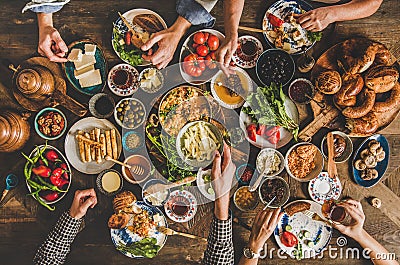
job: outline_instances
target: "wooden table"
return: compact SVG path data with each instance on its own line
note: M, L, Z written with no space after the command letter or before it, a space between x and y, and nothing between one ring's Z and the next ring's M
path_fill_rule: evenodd
M57 204L56 212L49 212L31 198L25 196L27 189L23 183L6 197L5 204L0 210L0 256L3 264L29 264L38 247L54 224L60 214L71 205L73 190L94 187L94 175L88 176L73 170L74 179L71 190L63 200ZM132 260L117 252L111 242L106 222L112 211L110 199L100 194L98 207L89 212L86 218L86 227L77 237L68 256L67 264L153 264L198 264L207 245L197 241L179 237L170 237L158 256L152 260ZM339 165L339 174L344 187L343 197L350 196L361 201L367 217L365 229L392 252L400 256L400 221L395 213L399 211L400 182L398 165L400 160L400 121L396 120L382 132L389 140L391 151L389 167L382 183L374 188L366 189L356 186L349 176L348 164ZM112 49L110 41L112 22L117 18L117 11L124 11L133 8L147 8L158 11L170 26L176 18L175 1L163 1L161 9L159 1L112 1L100 0L94 5L92 0L70 1L72 2L54 16L55 26L60 29L61 34L68 43L80 37L86 37L95 40L103 47L110 67L120 62ZM10 62L17 64L35 53L37 45L37 29L35 15L31 13L20 14L25 1L2 1L0 13L0 58L2 62L0 80L0 107L19 107L9 95L11 73L5 66ZM379 41L391 48L397 44L400 38L400 28L398 24L400 8L396 0L386 0L375 15L365 19L333 25L326 30L322 41L315 46L313 53L316 58L328 47L342 40L356 35L363 36ZM241 21L243 26L259 27L265 11L273 1L246 1ZM0 188L4 188L4 179L7 173L12 172L22 177L22 160L19 152L8 154L0 153ZM234 224L234 237L236 258L240 257L242 249L248 238L250 232ZM202 221L198 222L188 231L206 237L211 216L206 214ZM289 179L291 190L291 200L308 197L305 187L299 183ZM222 0L211 13L217 18L215 28L223 32ZM387 204L380 210L371 207L365 199L372 195L379 197ZM251 213L241 213L232 205L233 213L250 224L261 206ZM326 254L323 260L314 259L301 261L305 264L314 264L320 262L332 264L342 264L344 259L329 259ZM31 138L22 151L28 154L34 145L43 142L32 129ZM79 94L69 87L68 94L85 104L90 97ZM303 128L310 120L309 110L300 108ZM327 130L321 130L312 141L319 146L319 142ZM289 259L282 261L277 257L275 249L274 264L282 262L293 264L298 261ZM367 260L348 259L347 264L368 264ZM78 118L67 112L69 128ZM63 139L49 143L63 150ZM127 185L128 189L139 195L139 186ZM336 230L330 244L335 247L337 237L341 235ZM267 248L277 248L276 241L269 239ZM358 246L354 241L348 239L348 247ZM184 230L188 227L174 225L176 229ZM267 47L262 35L256 35L263 43ZM259 264L271 264L269 260L262 260ZM255 78L254 70L250 70L250 75ZM362 141L356 138L355 147ZM177 62L177 52L173 62ZM286 153L287 147L280 150ZM29 121L33 124L32 116Z

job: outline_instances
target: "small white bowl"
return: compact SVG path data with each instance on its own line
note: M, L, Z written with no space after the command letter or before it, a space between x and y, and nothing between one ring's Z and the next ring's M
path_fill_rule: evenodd
M278 155L278 156L281 161L278 171L274 171L276 172L270 174L266 174L265 177L271 177L275 176L279 174L283 171L285 164L285 159L282 154L282 153L275 149L271 148L264 148L258 153L256 161L256 166L257 170L260 174L264 172L263 171L261 167L261 156L265 153L269 152L273 152Z

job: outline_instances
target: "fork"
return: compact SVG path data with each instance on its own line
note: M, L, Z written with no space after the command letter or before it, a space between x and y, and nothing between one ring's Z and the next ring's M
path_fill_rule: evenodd
M332 221L330 220L326 220L324 219L316 213L308 210L303 210L305 211L301 212L309 218L313 220L322 222L330 226L332 226Z
M195 235L179 232L175 231L172 229L166 227L160 226L158 226L156 230L162 233L170 236L174 235L178 235L186 237L195 239L199 239L205 242L207 242L207 239L205 238L200 237Z

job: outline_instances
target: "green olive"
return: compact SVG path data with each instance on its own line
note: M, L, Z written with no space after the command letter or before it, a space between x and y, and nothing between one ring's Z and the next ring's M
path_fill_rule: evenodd
M117 112L122 112L123 109L120 107L118 107L117 110Z
M128 106L125 106L125 110L130 110L130 105L126 105Z

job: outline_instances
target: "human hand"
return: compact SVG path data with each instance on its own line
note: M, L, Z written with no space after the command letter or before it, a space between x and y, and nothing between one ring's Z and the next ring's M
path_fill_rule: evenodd
M71 207L69 211L70 216L76 219L79 219L83 217L86 213L89 207L92 208L97 204L97 199L96 194L93 188L91 189L81 190L77 190L75 193L74 199L72 203Z
M61 37L58 31L52 26L48 25L39 28L39 37L38 50L39 54L47 57L50 61L57 62L67 62L67 59L63 57L69 51L67 46Z
M262 249L265 243L275 230L278 220L280 220L283 214L280 208L274 209L276 210L267 209L260 211L255 218L249 240L248 246L253 252L257 252Z
M365 219L365 215L363 211L361 203L357 201L350 199L347 200L338 204L338 206L340 206L344 207L346 212L352 217L352 219L349 225L345 226L346 225L338 224L334 223L333 226L335 228L343 234L347 235L348 236L357 240L357 238L361 236L363 232L364 231L363 226Z
M303 14L294 14L294 17L301 26L303 28L309 31L315 32L320 31L321 31L326 28L329 24L335 22L333 18L332 12L330 11L329 7L322 7L320 8L314 9L307 12Z
M229 194L231 187L232 181L236 168L235 164L231 161L231 154L229 146L224 142L224 156L223 161L221 166L221 156L217 150L215 156L213 163L211 176L213 188L215 193L216 199L226 195L229 199Z
M235 33L228 37L229 36L227 36L219 47L216 52L216 58L218 62L224 65L229 65L231 61L232 56L236 50L237 49L238 41L238 37L237 33Z

